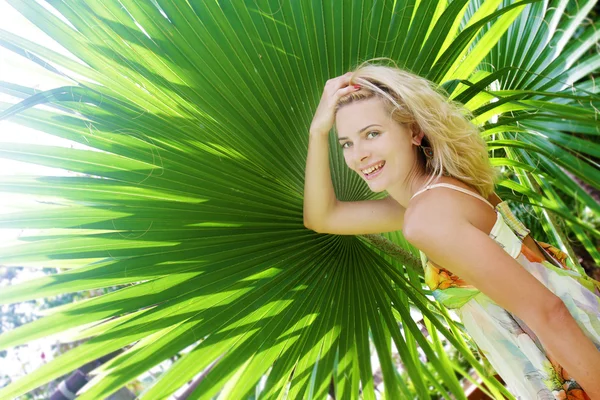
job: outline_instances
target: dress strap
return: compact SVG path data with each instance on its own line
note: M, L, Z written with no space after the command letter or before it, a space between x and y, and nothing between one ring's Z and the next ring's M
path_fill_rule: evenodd
M454 189L482 200L495 210L495 207L487 200L478 194L458 186L446 183L438 183L429 185L422 189L416 192L411 198L411 199L427 190L437 187L444 187Z

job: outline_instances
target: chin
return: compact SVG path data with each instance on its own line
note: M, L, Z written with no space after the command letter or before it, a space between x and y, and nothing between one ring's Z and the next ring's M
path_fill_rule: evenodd
M371 189L372 192L375 193L380 193L386 191L386 189L384 188L379 188L375 189Z
M378 193L382 192L386 190L386 186L378 183L376 183L373 185L369 184L368 180L367 182L367 186L368 185L370 190L375 193Z

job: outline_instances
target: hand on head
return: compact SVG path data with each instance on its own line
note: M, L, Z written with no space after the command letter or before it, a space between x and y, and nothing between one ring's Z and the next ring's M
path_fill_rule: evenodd
M328 80L325 85L321 99L314 116L310 128L310 134L319 135L327 135L333 126L335 118L335 108L339 99L343 96L361 89L359 85L351 85L350 80L353 72L348 72L345 74Z

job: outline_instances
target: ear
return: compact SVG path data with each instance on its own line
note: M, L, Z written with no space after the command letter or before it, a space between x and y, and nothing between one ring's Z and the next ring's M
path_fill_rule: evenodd
M415 146L420 146L424 137L424 132L416 126L412 125L414 126L411 128L412 142Z

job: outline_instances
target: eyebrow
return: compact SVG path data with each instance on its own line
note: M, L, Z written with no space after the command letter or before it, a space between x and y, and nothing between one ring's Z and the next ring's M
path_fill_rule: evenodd
M382 126L378 124L371 124L361 129L356 133L359 134L369 128L373 126ZM337 139L340 140L345 140L349 138L347 137L341 137Z

